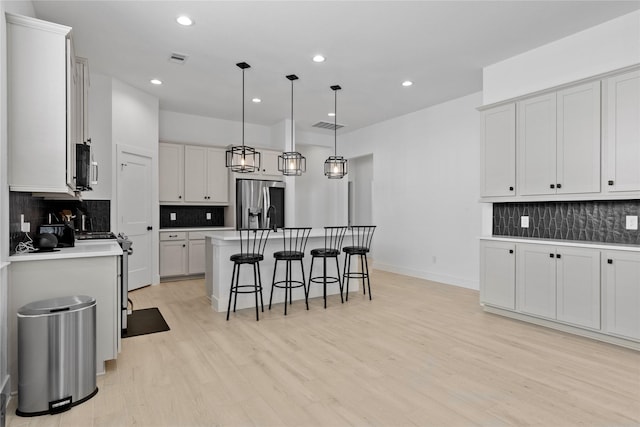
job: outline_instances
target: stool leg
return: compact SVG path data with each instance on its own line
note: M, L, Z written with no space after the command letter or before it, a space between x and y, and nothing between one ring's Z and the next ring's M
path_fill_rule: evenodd
M274 268L273 275L272 284L270 293L269 306L269 310L271 310L272 300L276 275L276 272L278 263L278 259L276 259L274 264Z
M366 270L366 275L368 288L369 296L370 301L372 298L370 286L370 280L368 268L368 263L366 254L364 255L364 259Z
M259 262L255 264L257 265L258 278L259 288L260 295L261 311L264 312L263 294L262 291L261 273L260 266Z
M327 302L326 290L327 284L327 274L326 270L327 258L325 255L323 258L323 289L324 307L326 310Z
M236 290L234 296L233 312L235 313L236 311L237 299L238 293L237 288L239 285L239 278L241 266L241 264L238 264L238 267L236 271L236 278L235 282L236 286Z
M350 261L351 255L349 254L345 254L345 258L344 269L343 277L346 281L346 293L345 300L348 301L349 293L349 283L350 265Z
M257 263L253 263L254 281L255 304L256 316L256 320L259 321L258 297L258 286L257 267Z
M287 314L287 298L289 290L288 288L289 282L289 262L288 259L285 263L285 287L284 312L285 317Z
M367 255L360 255L361 272L362 282L363 291L363 295L366 294L365 289L365 275L364 262L363 258Z
M232 273L231 284L229 293L229 297L227 314L226 318L227 322L229 320L229 316L231 305L231 301L233 293L233 287L236 269L237 264L234 262L233 272Z
M340 274L338 257L337 256L335 257L337 272L337 277L340 289L341 303L344 303L343 292L343 283L342 283Z
M306 309L309 310L308 299L307 295L308 295L305 278L304 268L303 261L304 260L300 259L302 275L302 283L305 295L305 297Z
M292 279L293 281L292 274L292 262L293 261L289 260L287 261L287 265L289 276L288 284L289 288L289 303L291 306L292 302Z
M315 258L316 257L312 257L312 261L310 269L309 279L308 281L308 285L305 289L307 301L307 305L308 303L308 297L312 281L313 275L313 266Z

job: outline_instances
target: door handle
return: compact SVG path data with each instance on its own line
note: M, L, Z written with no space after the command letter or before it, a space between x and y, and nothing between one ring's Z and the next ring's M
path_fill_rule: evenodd
M150 231L154 228L151 226L147 226L147 230Z

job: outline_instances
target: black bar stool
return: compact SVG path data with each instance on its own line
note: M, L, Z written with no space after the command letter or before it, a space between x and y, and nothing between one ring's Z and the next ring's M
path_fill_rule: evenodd
M323 283L323 288L324 307L326 310L327 300L327 284L338 283L340 288L341 303L344 303L343 294L343 286L340 277L340 272L338 260L343 241L347 228L346 226L334 226L330 227L324 227L325 233L324 244L324 248L317 248L310 251L312 258L309 281L309 285L307 289L307 300L308 298L308 293L310 289L311 283ZM322 276L313 276L313 267L316 257L322 258L323 262L323 269ZM327 258L335 259L337 274L336 276L327 276Z
M236 312L237 293L255 293L256 320L259 321L258 300L258 293L260 296L260 303L262 311L264 312L261 278L259 262L264 259L263 253L265 248L270 229L238 229L240 237L240 253L232 254L230 259L234 264L231 281L227 314L226 320L228 321L231 305L232 295L234 299L233 311ZM252 265L253 269L254 281L253 285L239 285L240 266L245 264Z
M310 226L299 228L282 228L283 238L284 250L273 253L275 260L271 292L270 294L269 309L271 308L273 293L274 288L281 288L285 289L284 314L287 315L287 295L291 305L292 301L292 288L303 287L305 292L305 300L308 311L308 302L303 261L306 244L311 230ZM292 280L292 261L300 261L302 280ZM285 265L286 271L285 276L285 280L275 281L278 261L285 261Z
M343 247L343 251L346 255L345 260L344 274L343 278L346 279L346 299L348 302L349 288L349 278L362 278L363 294L366 294L365 285L365 278L369 292L369 298L371 301L371 293L367 258L367 254L370 250L371 243L376 226L351 226L351 246ZM351 256L354 255L360 256L360 263L361 265L360 272L351 272L350 269Z

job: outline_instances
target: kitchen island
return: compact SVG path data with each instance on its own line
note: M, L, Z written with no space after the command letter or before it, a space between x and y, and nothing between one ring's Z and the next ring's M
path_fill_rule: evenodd
M24 305L35 301L65 296L86 295L96 298L96 365L97 373L105 373L104 361L116 358L120 347L120 293L119 276L121 249L116 239L86 242L76 242L75 247L61 248L53 252L39 252L10 255L9 260L8 273L9 279L8 296L9 350L9 367L12 378L18 378L17 335L17 311ZM14 380L11 387L16 390L19 381Z
M222 313L227 310L233 264L230 260L231 255L240 252L240 240L238 232L234 230L204 233L205 237L205 260L206 264L205 279L205 290L214 310ZM283 232L280 230L269 234L264 253L264 260L260 262L260 267L265 305L268 306L275 261L272 253L283 250ZM311 263L310 250L324 247L324 228L312 229L307 243L304 260L305 279L308 284ZM255 307L255 298L253 294L238 294L236 309L250 308ZM240 275L240 283L253 284L253 275L251 267L243 266ZM323 297L323 285L318 283L312 283L308 298ZM274 289L273 303L282 303L284 299L284 289ZM294 288L292 294L293 300L304 300L304 292L302 287ZM331 276L335 275L335 262L332 258L327 261L327 274ZM292 267L294 281L300 279L300 267L298 262L293 262ZM337 283L327 285L327 295L339 294L339 287ZM284 280L285 270L285 263L281 262L278 268L276 280ZM322 259L317 259L314 266L314 276L322 275ZM359 280L350 280L350 291L357 291L359 287ZM344 254L338 258L341 275L343 271ZM350 243L350 236L348 231L343 245Z

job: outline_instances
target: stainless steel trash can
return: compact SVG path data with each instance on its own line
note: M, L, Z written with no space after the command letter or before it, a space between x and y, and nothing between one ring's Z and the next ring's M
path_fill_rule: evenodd
M96 298L87 296L70 296L33 302L22 307L18 311L18 407L15 414L22 416L32 416L62 412L93 397L97 393L96 380Z

